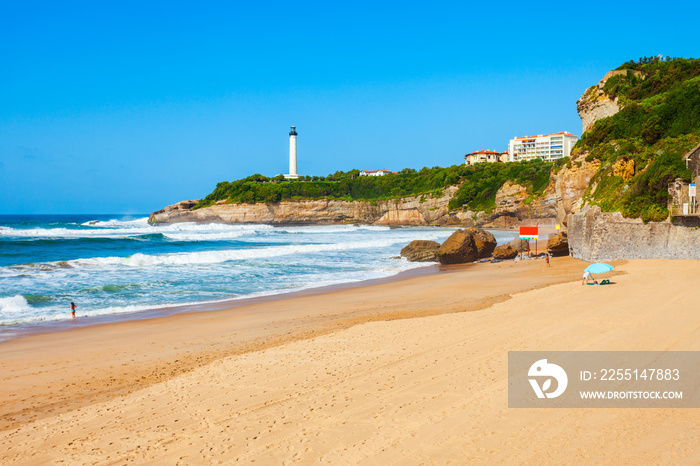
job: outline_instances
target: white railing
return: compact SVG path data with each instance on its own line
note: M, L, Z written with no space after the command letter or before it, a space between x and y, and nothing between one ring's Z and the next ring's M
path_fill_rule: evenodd
M671 209L671 214L674 216L695 216L700 215L699 207L697 201L692 203L685 203L681 205L674 205Z

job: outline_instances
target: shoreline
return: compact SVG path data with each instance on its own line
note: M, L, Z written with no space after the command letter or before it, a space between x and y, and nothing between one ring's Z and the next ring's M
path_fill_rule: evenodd
M0 343L30 336L66 331L74 329L130 321L137 321L163 317L184 313L207 312L235 308L251 304L274 301L284 299L361 287L401 280L414 276L429 275L449 271L449 269L437 263L431 263L403 271L385 277L368 279L307 288L290 291L282 291L256 296L246 296L207 302L180 304L166 304L161 307L149 308L135 311L91 316L87 314L82 316L79 310L77 320L70 319L68 310L65 319L40 321L4 325L0 326ZM546 252L547 238L536 241L539 252ZM512 233L518 229L493 228L487 230ZM555 231L552 226L544 226L543 229ZM552 232L546 231L542 236L548 236ZM479 262L473 262L465 265L473 265ZM395 228L404 228L403 225Z
M0 326L0 344L4 342L36 335L55 333L88 327L113 324L123 322L153 319L185 313L194 313L216 311L235 308L252 304L274 301L297 297L350 289L401 280L415 276L430 275L447 271L439 269L445 266L435 263L402 271L385 277L368 279L307 288L291 291L282 291L275 293L257 296L250 296L207 302L167 305L160 307L128 312L98 315L94 316L77 314L75 321L69 317L59 320L50 320ZM67 317L70 311L66 311Z
M58 332L38 334L0 342L0 367L5 379L0 386L0 432L25 423L124 395L186 373L220 359L331 333L365 323L473 311L510 299L513 294L579 279L582 262L566 257L556 259L550 269L544 268L544 261L485 263L444 266L447 273L433 273L350 287L343 290L304 293L207 312L183 312L166 316L81 327Z

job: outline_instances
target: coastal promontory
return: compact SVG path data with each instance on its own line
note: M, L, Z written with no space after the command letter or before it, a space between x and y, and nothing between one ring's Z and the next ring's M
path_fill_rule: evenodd
M647 57L625 63L605 75L599 82L583 92L576 105L584 131L568 157L549 162L540 160L484 163L404 170L379 177L362 177L357 169L321 177L301 176L294 180L256 175L240 180L219 183L214 191L201 200L183 201L151 214L149 221L154 225L179 222L262 223L275 225L330 224L346 223L397 226L436 226L512 228L524 222L560 224L574 257L590 260L696 257L700 247L700 214L694 191L700 177L700 59Z

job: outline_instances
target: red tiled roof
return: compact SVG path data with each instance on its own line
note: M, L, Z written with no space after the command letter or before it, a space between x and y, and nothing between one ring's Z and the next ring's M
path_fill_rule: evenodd
M480 150L482 151L478 151L470 153L465 155L465 157L472 155L483 154L493 154L497 155L501 153L497 152L496 152L492 150Z

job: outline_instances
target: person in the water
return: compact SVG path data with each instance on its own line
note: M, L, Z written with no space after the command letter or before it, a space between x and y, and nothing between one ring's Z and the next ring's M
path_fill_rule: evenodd
M75 312L77 307L73 301L72 303L71 301L70 306L71 311L72 319L75 319L76 317Z

